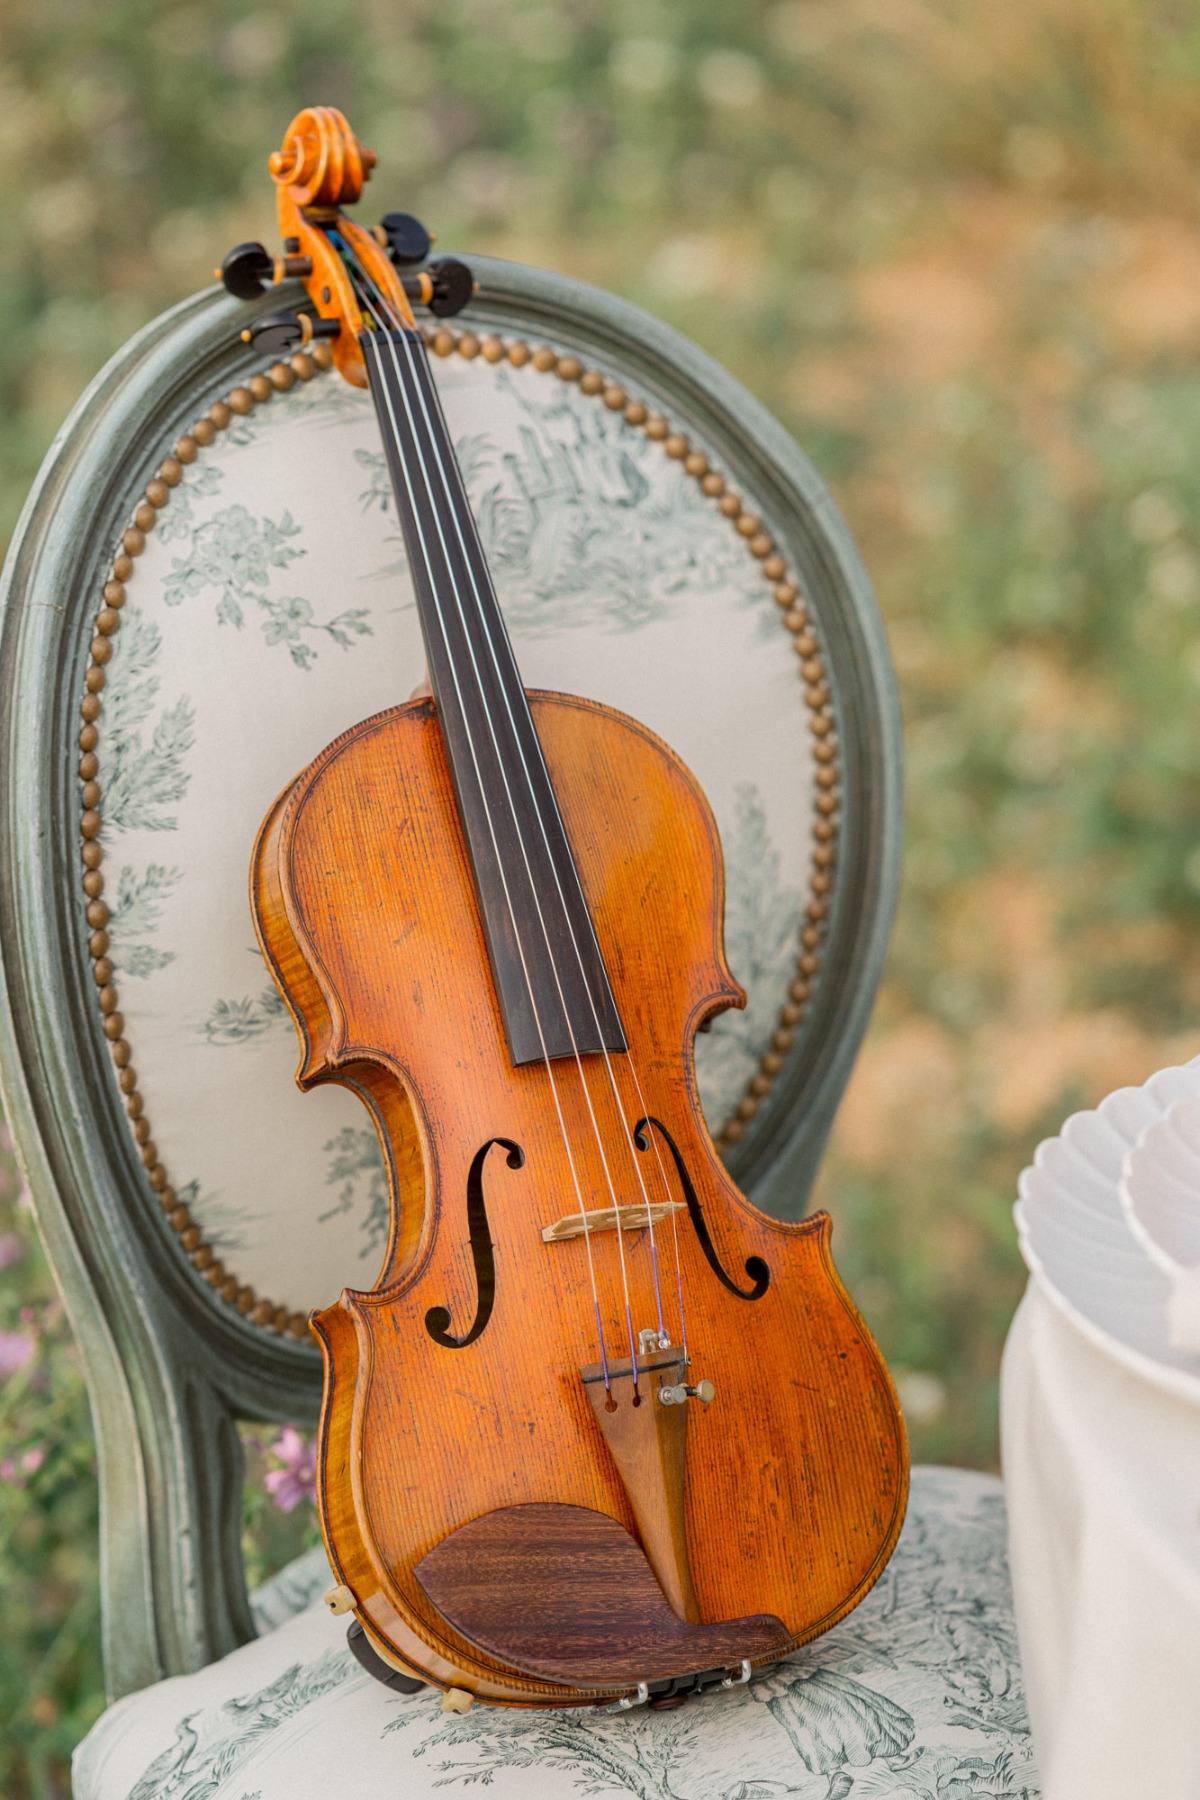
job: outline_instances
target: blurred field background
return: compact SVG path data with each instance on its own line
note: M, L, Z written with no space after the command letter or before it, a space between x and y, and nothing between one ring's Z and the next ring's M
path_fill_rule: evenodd
M820 1183L843 1266L900 1375L918 1457L995 1466L998 1352L1023 1279L1009 1214L1018 1170L1066 1112L1200 1050L1200 771L1194 722L1200 676L1200 10L1192 0L801 0L474 0L246 5L8 0L0 19L0 156L8 181L0 248L0 518L7 533L44 451L82 386L135 327L200 284L233 241L275 235L265 157L301 103L337 103L381 157L370 210L411 207L438 229L443 244L555 266L620 292L689 332L776 409L831 484L870 565L890 630L906 708L909 784L907 881L884 993ZM12 1800L66 1794L69 1749L101 1708L92 1451L82 1378L6 1151L0 1154L0 1790ZM283 1513L297 1446L254 1441L246 1536L254 1569L272 1567L312 1535L308 1503Z

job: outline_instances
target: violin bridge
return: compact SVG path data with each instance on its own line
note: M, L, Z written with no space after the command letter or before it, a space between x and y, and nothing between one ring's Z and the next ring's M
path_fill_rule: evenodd
M583 1235L616 1230L619 1224L622 1231L642 1230L686 1209L682 1201L648 1203L640 1202L567 1215L541 1229L542 1240L546 1243L563 1242Z

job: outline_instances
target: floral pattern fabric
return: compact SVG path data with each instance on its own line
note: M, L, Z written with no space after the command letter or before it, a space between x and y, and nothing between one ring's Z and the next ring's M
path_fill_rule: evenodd
M387 1195L376 1137L358 1100L332 1087L302 1097L295 1091L296 1035L254 943L246 877L255 834L274 796L340 731L411 693L425 663L404 552L369 398L329 374L240 417L185 473L138 560L108 671L99 752L112 959L147 1116L164 1167L215 1251L240 1280L293 1311L331 1302L343 1285L371 1285L387 1234ZM715 1125L735 1106L771 1037L790 974L811 856L812 768L795 658L760 570L726 520L664 451L572 385L532 370L450 360L435 365L454 439L526 681L619 705L657 730L695 770L714 805L728 862L728 959L750 996L746 1013L727 1013L697 1047L702 1099Z
M332 1618L319 1602L207 1670L126 1697L103 1717L76 1754L75 1800L294 1800L301 1795L345 1792L350 1769L356 1800L451 1796L485 1786L496 1800L582 1800L586 1796L659 1800L1038 1800L1012 1614L1002 1491L996 1479L964 1471L917 1469L904 1533L882 1579L859 1608L824 1637L742 1688L703 1697L674 1712L523 1711L477 1706L464 1716L445 1715L436 1690L398 1696L363 1673L344 1645L345 1621ZM320 1568L311 1556L295 1584L301 1594Z

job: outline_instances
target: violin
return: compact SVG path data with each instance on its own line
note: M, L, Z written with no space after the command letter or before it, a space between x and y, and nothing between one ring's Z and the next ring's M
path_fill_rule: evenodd
M271 162L285 257L242 245L226 260L227 285L257 294L271 275L302 278L312 309L260 321L252 333L325 340L343 378L371 392L394 489L426 647L430 692L370 717L332 742L275 800L254 847L250 894L260 944L301 1040L300 1087L336 1081L357 1093L376 1124L390 1180L391 1231L379 1280L311 1316L325 1361L317 1497L338 1612L353 1612L370 1651L397 1675L440 1685L447 1705L623 1706L742 1681L842 1619L878 1579L901 1529L909 1472L903 1419L882 1356L834 1270L827 1214L783 1223L751 1205L722 1166L702 1117L692 1060L696 1030L744 997L724 961L722 853L709 803L683 762L643 724L592 700L523 687L412 307L450 311L471 297L468 271L423 263L430 241L405 214L373 233L347 216L376 160L332 107L301 112Z

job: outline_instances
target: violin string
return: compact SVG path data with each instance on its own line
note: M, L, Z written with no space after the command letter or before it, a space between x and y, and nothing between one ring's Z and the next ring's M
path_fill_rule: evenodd
M481 713L486 722L512 818L530 892L544 940L592 1130L613 1209L622 1291L630 1349L632 1383L635 1400L638 1394L639 1370L619 1199L566 1000L551 938L534 878L529 854L500 745L500 737L488 701L458 586L452 578L450 588L459 615L480 698ZM405 394L395 335L385 332L397 378L398 391L404 403L427 492L432 504L433 486L414 412ZM431 423L426 412L425 421L431 451L446 497L453 502L453 491L437 447ZM447 572L453 569L441 521L441 515L435 505L433 515ZM414 391L418 391L416 370L410 354L408 363L414 374ZM407 346L407 337L401 320L395 324ZM659 1335L663 1335L660 1299L658 1303ZM443 635L449 652L449 637L443 626ZM380 301L392 313L385 296ZM451 504L450 513L456 517L456 508Z
M625 1117L612 1065L602 1039L597 1007L570 915L567 911L556 864L549 854L549 846L544 819L538 806L532 778L521 739L512 714L511 705L500 666L499 655L488 618L484 610L476 573L456 508L452 508L465 565L475 590L476 603L487 640L498 683L509 717L509 722L522 762L527 783L555 879L583 984L587 996L598 1035L610 1085L624 1129L632 1168L646 1206L659 1332L660 1337L665 1336L657 1249L651 1205L628 1123ZM651 1132L651 1139L664 1195L670 1210L675 1277L680 1320L680 1336L685 1359L688 1354L686 1311L676 1211L671 1201L671 1189L657 1132ZM628 1052L627 1063L638 1098L640 1117L649 1117L640 1077L633 1054ZM408 343L409 336L401 321L397 320L397 328L403 331L409 361L425 408L425 389L419 382L419 367L413 347ZM447 441L449 440L449 430L436 385L429 377L426 363L427 388L438 413ZM548 785L550 785L539 738L534 732L534 741ZM381 303L391 316L395 316L388 299L375 287ZM431 443L436 451L436 438L426 412L426 421ZM442 466L443 481L449 486L446 469ZM593 928L593 944L600 955ZM511 659L511 646L505 638L505 642ZM586 1080L581 1069L580 1073L586 1089ZM376 286L368 275L367 280Z
M621 1227L621 1204L608 1162L608 1155L604 1149L604 1137L597 1120L592 1098L583 1070L583 1062L567 1002L567 995L563 994L563 989L549 929L542 910L542 902L533 877L533 867L529 861L529 851L525 845L525 837L507 773L506 765L500 744L500 735L497 730L497 723L491 712L475 649L471 641L470 628L462 607L462 599L457 581L453 580L452 563L450 559L450 551L444 535L441 513L434 508L434 522L446 569L450 575L449 586L458 611L471 663L471 670L475 676L475 685L479 691L480 713L484 716L497 764L510 812L513 817L513 828L525 871L525 879L529 885L529 894L533 899L534 913L538 914L538 924L542 929L542 936L551 968L551 972L565 1022L570 1039L570 1051L578 1072L592 1130L604 1175L604 1179L613 1210L613 1219L617 1228L617 1249L621 1266L621 1289L630 1346L631 1375L633 1375L633 1393L637 1394L637 1380L639 1376L637 1365L637 1342L633 1333L633 1306L630 1299L630 1276L624 1254L624 1239ZM412 438L421 470L425 478L426 489L432 498L434 491L428 470L417 426L416 416L403 388L403 377L396 348L396 337L386 330L385 334L396 373L399 389L408 417L408 424L412 429ZM441 458L435 454L435 445L432 445L439 472L443 478L443 489L449 499L453 499ZM522 967L525 973L525 985L529 986L531 1002L535 1006L533 987L529 981L529 972L522 957ZM447 633L443 631L447 646L451 643ZM581 1213L587 1214L587 1208L581 1205ZM455 678L455 690L460 688ZM404 330L398 321L398 329ZM461 704L461 693L459 693L459 704Z
M509 724L522 761L526 780L547 851L582 980L597 1031L609 1083L624 1130L632 1170L646 1208L658 1325L660 1339L665 1336L657 1245L650 1199L623 1107L613 1067L601 1034L597 1006L570 915L567 911L556 864L550 854L545 822L538 804L532 776L512 711L507 687L504 682L497 645L480 595L477 575L457 510L451 507L451 515L454 519L465 566L474 588L479 617L486 635L497 682L509 716ZM671 1202L671 1189L657 1132L651 1132L653 1151L664 1195L670 1209L674 1267L680 1320L680 1336L685 1359L688 1354L686 1311L676 1212ZM409 363L421 398L431 445L437 455L437 441L426 408L426 390L438 412L445 436L449 441L449 431L436 386L429 377L428 364L424 365L426 379L424 385L420 381L421 365L401 321L397 320L397 327L402 331ZM645 1097L635 1060L631 1051L627 1057L627 1064L637 1093L640 1116L647 1117ZM548 785L550 785L539 740L535 732L534 741ZM447 471L438 456L442 477L448 491L450 486ZM380 299L387 312L395 316L386 296L381 294ZM580 1078L586 1090L586 1077L580 1067ZM505 635L505 646L512 657L511 647ZM600 955L593 928L593 944ZM620 1238L621 1227L618 1213L617 1230ZM460 619L463 610L459 601Z
M660 1339L666 1336L662 1305L659 1264L651 1203L628 1121L625 1116L613 1067L601 1033L597 1006L571 918L566 906L559 874L550 850L545 821L538 803L531 772L513 713L509 693L504 681L498 648L484 607L477 574L458 508L452 505L450 511L454 521L464 564L474 589L478 615L486 636L493 666L508 716L510 729L521 759L526 781L562 906L565 919L598 1036L610 1088L624 1131L631 1166L646 1209L659 1335ZM383 294L370 276L363 270L365 280L377 295L380 305L393 320L405 346L407 360L413 375L414 387L420 399L430 446L441 475L444 489L448 496L454 498L450 475L438 450L437 437L427 408L430 401L436 409L447 441L449 441L449 430L436 388L429 375L428 366L424 365L425 381L421 381L422 361L416 357L414 336L396 316L387 296ZM563 1001L563 1009L575 1053L575 1060L614 1204L614 1210L624 1279L624 1259L620 1213L593 1107L586 1077L575 1042L569 1015ZM676 1210L672 1204L670 1212L681 1342L685 1358L688 1354L686 1316ZM541 909L534 886L511 792L501 762L501 770L517 830L535 903L541 919ZM665 1196L670 1206L670 1189L657 1132L651 1132L653 1152ZM475 670L476 679L499 762L499 747L484 693L482 680L468 634L467 640ZM629 1054L627 1062L637 1094L641 1116L646 1116L645 1096L633 1056ZM547 935L546 944L562 1002L563 997L551 946ZM455 588L455 599L465 633L466 623L461 598ZM627 1320L630 1329L632 1354L632 1324L628 1309L628 1294L626 1286ZM537 751L541 757L541 746L535 731L534 740ZM542 756L542 769L549 786L549 776ZM600 954L593 927L593 942L596 952ZM511 647L505 636L505 644L511 660ZM635 1387L637 1377L636 1360L634 1355L634 1373ZM378 320L378 309L372 306L372 310ZM439 523L444 555L446 550ZM395 357L394 339L392 346ZM465 492L462 497L465 505Z
M589 1276L599 1344L601 1364L606 1388L611 1386L593 1257L587 1225L587 1211L539 1010L530 977L521 933L499 846L447 628L436 593L436 585L428 543L419 522L415 496L408 480L407 466L401 459L414 525L425 563L436 612L457 697L495 858L537 1029L542 1055L580 1213L584 1220ZM386 385L380 384L394 431L399 442L398 425ZM426 480L426 489L432 503L433 497L430 485Z
M467 641L472 660L484 718L487 724L511 811L518 842L521 848L528 882L534 902L563 1011L572 1040L572 1046L577 1066L580 1062L579 1050L573 1034L549 935L534 882L516 808L509 788L494 722L491 717L477 663L468 636ZM493 849L499 866L500 856L478 759L463 702L462 690L446 623L437 594L427 545L422 536L422 546L440 628L470 746L478 784L493 841ZM451 571L450 557L441 524L440 515L434 501L434 490L421 445L415 417L404 390L403 378L392 334L385 329L381 332L388 345L396 374L398 395L406 411L427 495L429 499L447 571ZM586 1241L590 1276L602 1345L601 1358L606 1388L611 1386L603 1344L603 1329L599 1319L599 1306L596 1288L588 1209L583 1199L578 1180L574 1179L584 1236ZM543 1061L550 1080L564 1141L570 1156L570 1147L556 1084L546 1051L545 1040L524 952L521 947L521 962L531 1003L537 1018L538 1031L543 1051ZM637 1391L638 1375L636 1340L634 1334L627 1270L622 1245L620 1258L622 1287L631 1360L631 1370L635 1395ZM604 1171L619 1236L620 1228L619 1201L604 1150L603 1140L588 1093L587 1102L592 1128ZM506 874L501 865L501 875L514 933L519 941L520 935ZM398 441L397 424L385 383L384 394ZM452 583L450 591L454 592L465 631L467 622L462 617L461 601ZM382 324L378 310L367 298L370 309L378 324ZM415 500L406 470L404 479L409 488L410 503L415 507ZM575 1177L574 1161L571 1157L573 1178ZM450 491L447 485L446 491L449 498Z
M636 1182L639 1186L646 1211L658 1335L660 1347L667 1336L664 1322L656 1238L650 1199L632 1141L608 1049L605 1044L594 994L566 901L559 872L551 852L545 819L541 810L523 745L489 621L486 614L477 576L458 509L452 506L451 511L465 567L473 589L478 619L485 635L512 736L520 758L533 811L539 827L565 922L596 1031L599 1052L603 1060L618 1117L624 1132ZM623 1282L625 1279L623 1229L620 1206L595 1112L588 1076L577 1047L573 1027L564 1000L563 1008L571 1038L577 1072L596 1138L614 1207L614 1214ZM422 382L420 363L411 334L405 332L402 337L415 388L421 403L430 445L437 462L447 492L452 492L451 479L437 448L437 438L428 409L426 386L432 388L431 381ZM456 592L456 600L465 631L466 625L461 598ZM448 427L439 404L438 410L443 430L448 438ZM477 679L482 693L483 683L476 664ZM637 1371L634 1367L634 1391L637 1392ZM472 663L476 662L474 650L471 646ZM540 916L542 908L534 895ZM558 975L555 967L555 979L558 986ZM438 405L435 391L433 404Z
M500 853L472 734L467 717L446 624L436 597L432 558L420 521L406 463L400 460L408 493L415 534L424 559L449 664L465 726L467 738L519 957L529 990L542 1056L578 1205L583 1218L591 1292L595 1316L602 1373L607 1390L611 1384L597 1284L587 1223L587 1210L540 1016L530 980L521 934ZM380 383L396 439L399 443L398 422L385 384ZM387 337L386 330L375 309L368 303L382 334ZM427 490L432 501L432 492L427 483Z
M487 725L512 818L529 888L534 904L571 1043L573 1056L582 1081L591 1125L612 1204L619 1237L620 1227L619 1201L589 1091L582 1075L581 1058L562 986L550 936L533 876L517 809L508 780L498 736L490 710L457 587L452 578L450 584L463 629L479 695L482 715ZM433 488L417 428L416 417L405 393L395 342L391 333L385 333L396 372L399 392L404 403L426 489L432 504ZM638 1373L628 1276L622 1245L620 1258L622 1287L630 1349L634 1394L638 1391ZM434 520L447 572L452 567L439 512L434 505ZM532 1005L536 1007L526 965L521 958ZM587 1207L580 1201L581 1215L587 1230ZM450 490L441 470L446 495L450 498ZM449 635L443 628L443 634L449 654ZM461 692L456 676L455 683L461 705Z
M501 665L501 653L484 606L477 573L457 510L452 509L460 547L475 594L476 604L528 788L550 862L580 974L598 1036L608 1082L623 1130L633 1173L645 1205L660 1339L665 1336L658 1254L651 1201L629 1123L623 1105L612 1061L601 1034L598 1008L573 923L567 908L557 867L551 855L545 820L538 805L533 776L513 713ZM406 349L424 409L430 401L437 409L446 438L450 435L437 391L426 370L426 380L421 381L418 358L406 332ZM677 1229L673 1208L669 1215L672 1221L681 1337L686 1351L686 1325ZM643 1116L645 1111L644 1095L631 1051L627 1058ZM669 1187L656 1132L651 1136L664 1188L669 1200ZM431 444L437 445L432 423L426 411L426 421ZM580 1076L586 1088L586 1076L581 1067ZM536 749L541 753L540 740L535 736Z

